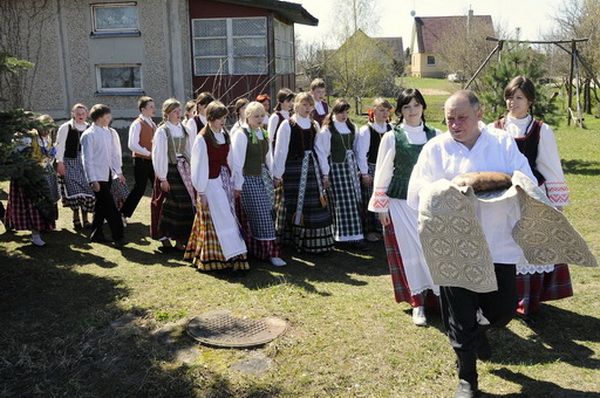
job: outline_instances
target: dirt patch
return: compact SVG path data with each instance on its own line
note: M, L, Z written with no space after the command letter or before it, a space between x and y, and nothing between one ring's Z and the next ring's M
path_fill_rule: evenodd
M451 93L445 90L436 89L428 88L423 88L419 90L425 96L448 95L448 97Z

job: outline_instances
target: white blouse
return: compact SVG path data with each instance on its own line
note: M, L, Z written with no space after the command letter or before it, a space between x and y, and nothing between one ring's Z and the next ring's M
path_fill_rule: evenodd
M81 135L82 157L82 161L87 180L90 182L107 182L111 173L113 177L122 174L122 154L120 141L118 133L113 129L109 127L102 127L94 123Z
M188 119L185 126L187 128L188 132L192 138L192 143L198 133L198 127L194 118L193 116L192 118ZM206 117L207 116L201 115L203 114L199 114L197 115L205 126L208 124Z
M203 195L205 193L209 178L209 163L207 145L206 141L202 135L197 135L192 147L191 162L191 172L192 184L198 193ZM215 139L218 144L224 144L226 141L223 130L214 134ZM232 162L232 151L230 148L228 155L228 163L231 168Z
M279 123L279 117L275 111L269 118L267 127L268 137L270 143L271 145L276 132L278 121ZM281 110L283 111L279 111L284 118L284 120L289 120L290 116L289 112L287 111Z
M368 174L368 164L367 155L369 151L370 147L370 131L369 126L372 126L376 132L380 134L380 139L382 139L384 134L389 130L387 130L388 124L386 123L380 124L373 122L369 122L368 124L362 127L355 138L354 149L357 158L357 162L360 173L364 175Z
M152 150L152 162L156 177L161 181L166 180L167 177L169 160L168 155L168 144L165 130L165 126L161 126L157 130L154 136ZM179 138L184 136L182 125L180 123L175 125L168 121L166 123L173 138ZM193 142L193 135L189 133L188 142L189 147L191 147ZM182 154L176 152L177 156Z
M234 131L231 135L231 147L230 154L233 183L235 190L242 190L243 184L244 183L243 168L245 164L247 147L248 143L248 138L244 132L244 128L250 130L250 127L246 124L245 124ZM258 140L265 140L261 130L255 130L254 133ZM267 152L264 160L266 165L269 155Z
M332 134L328 127L324 127L316 136L314 148L318 159L322 175L327 177L331 169L328 160L331 153L331 136ZM345 122L343 123L334 120L334 126L341 135L347 135L352 132ZM352 145L345 149L353 150ZM354 125L355 132L358 128Z
M512 137L503 131L484 128L473 147L469 149L461 143L454 140L450 134L442 134L429 141L424 147L413 170L409 183L407 200L411 207L418 209L420 191L430 183L442 179L452 180L456 176L469 172L494 171L512 175L515 170L519 170L535 182L535 178L524 155L520 152ZM512 230L520 217L520 212L517 200L496 202L480 203L477 210L485 236L491 251L492 257L495 263L516 264L522 255L522 251L512 237Z
M63 162L66 145L67 136L68 136L69 127L72 126L76 129L82 132L88 128L88 124L84 123L83 124L75 123L74 119L71 119L67 122L62 124L59 128L57 132L56 143L55 142L56 150L56 162Z
M285 165L289 149L291 129L289 122L284 120L277 131L277 139L273 155L273 162L271 170L274 178L281 178L285 171ZM307 129L314 125L318 132L319 127L318 124L308 117L301 117L296 114L289 118L295 120L298 125L303 129Z
M552 128L543 122L540 132L540 138L538 148L538 154L536 160L536 167L546 180L544 184L547 196L552 203L556 206L563 207L569 203L569 192L562 168L556 140ZM532 116L528 114L525 118L519 119L506 115L504 130L510 134L513 138L521 138L526 136L531 130L533 126L532 121ZM495 123L492 123L487 126L492 129Z
M326 113L323 103L323 101L319 101L315 100L315 104L314 108L318 115L325 115Z

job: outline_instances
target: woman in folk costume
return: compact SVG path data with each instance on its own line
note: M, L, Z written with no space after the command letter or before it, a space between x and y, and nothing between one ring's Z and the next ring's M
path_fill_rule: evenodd
M240 231L239 225L235 212L233 187L231 180L231 172L228 164L230 160L230 139L224 128L225 122L228 112L226 107L219 101L214 101L209 104L206 110L207 116L207 124L195 140L192 152L192 178L193 184L198 194L197 210L191 234L184 258L191 261L201 271L209 271L226 269L241 270L248 270L247 249Z
M246 98L241 98L235 101L234 108L235 114L237 118L236 122L233 125L230 130L232 135L237 129L242 128L246 121L245 109L249 102Z
M269 95L265 93L264 93L257 95L256 100L257 102L261 103L265 111L265 114L262 121L262 127L266 129L268 125L269 117L271 106L271 99Z
M310 253L327 253L333 248L333 238L331 224L331 216L328 208L327 199L322 183L316 154L314 150L314 144L319 126L310 117L315 102L309 93L298 93L295 98L294 109L295 113L289 120L282 123L278 130L273 159L272 171L275 188L283 184L284 196L284 214L276 216L285 220L283 224L283 231L278 233L283 234L283 238L294 243L297 249Z
M361 250L366 249L363 232L361 215L362 207L362 199L356 159L353 149L357 128L349 119L348 113L351 105L345 100L337 99L330 114L324 120L321 132L317 136L315 142L315 150L317 154L322 174L323 188L329 189L333 216L333 234L335 242L351 243Z
M416 89L405 89L398 98L396 112L400 123L391 131L384 134L379 147L374 178L374 191L369 204L369 210L377 213L384 228L384 239L396 302L406 301L413 307L412 318L414 323L419 326L426 325L425 306L428 289L439 296L439 288L433 284L420 244L417 226L417 211L408 206L406 201L409 178L419 155L425 143L437 135L439 131L426 125L424 114L426 103L421 93Z
M196 109L196 102L193 100L188 100L185 105L184 117L183 118L182 123L187 126L188 121L194 116Z
M359 170L361 177L362 192L363 198L364 231L366 235L366 240L372 242L376 242L382 239L382 228L376 213L368 211L368 204L373 192L373 180L375 172L377 156L380 143L383 136L386 132L392 130L392 125L388 122L390 113L393 108L389 101L381 97L375 99L372 107L369 111L369 120L367 124L361 128L355 141L355 151Z
M196 136L207 124L206 111L207 106L215 99L211 93L207 92L201 92L196 99L196 103L195 112L194 116L187 120L186 126L188 131L192 138L192 143Z
M194 213L195 199L195 193L192 185L190 168L191 158L192 136L182 124L181 119L182 112L181 105L175 98L165 100L162 106L163 121L158 127L154 136L152 148L152 160L155 176L151 205L151 237L160 240L162 244L161 250L166 251L173 250L171 240L176 240L176 249L183 250L190 235Z
M234 189L236 201L238 213L238 217L241 223L249 253L260 260L269 260L273 266L283 266L287 263L280 258L280 246L276 240L273 212L273 206L268 191L269 185L272 189L272 180L268 177L266 164L269 154L269 144L266 131L261 128L265 112L264 107L258 102L250 102L245 109L246 121L242 127L233 132L231 138L231 161Z
M50 204L49 212L44 212L39 208L23 186L15 178L11 179L5 218L5 222L7 229L31 231L31 240L34 245L39 247L46 246L40 233L54 230L58 213L56 204L59 198L56 174L53 164L56 151L52 144L50 137L50 131L55 121L48 115L42 115L37 118L46 128L38 130L33 130L28 134L17 137L17 148L20 152L27 153L43 168L45 179L48 185Z
M315 103L313 111L311 113L313 119L321 126L325 118L329 113L329 108L327 103L324 99L326 94L326 85L324 80L320 78L316 78L311 82L310 86L311 94Z
M523 76L518 76L511 81L505 89L504 93L508 114L489 126L507 131L515 140L519 149L528 160L529 164L541 187L546 193L548 198L556 208L561 209L569 203L569 192L562 168L556 141L551 127L531 115L530 110L535 100L536 93L534 84L531 80ZM520 315L527 316L538 311L541 301L556 300L572 296L573 294L569 270L567 264L548 264L540 265L528 264L524 258L517 265L517 285L519 297L519 305L517 311Z
M81 159L81 149L80 138L82 134L89 126L86 121L88 116L88 110L85 105L78 103L71 108L71 120L61 125L58 129L56 143L56 160L59 185L63 206L71 209L73 213L73 223L75 230L84 227L89 227L88 214L94 212L95 196L85 176Z

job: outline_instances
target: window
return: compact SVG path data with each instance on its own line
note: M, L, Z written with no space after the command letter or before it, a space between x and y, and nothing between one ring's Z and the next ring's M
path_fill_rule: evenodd
M275 19L274 28L275 52L275 66L276 74L293 74L295 70L294 65L294 30L293 25L285 24Z
M430 65L435 65L435 57L430 55L431 56L427 56L427 64Z
M194 75L222 75L267 74L267 23L265 17L255 17L253 18L199 19L192 20L194 66Z
M136 2L131 2L127 3L111 3L91 4L93 26L92 35L113 35L132 34L139 35L138 11Z
M122 94L126 95L130 94L135 95L143 92L142 87L141 65L137 64L133 65L97 65L96 68L98 93L103 94Z

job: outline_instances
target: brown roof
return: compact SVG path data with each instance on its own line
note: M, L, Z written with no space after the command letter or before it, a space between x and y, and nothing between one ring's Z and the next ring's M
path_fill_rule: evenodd
M273 11L292 22L307 25L318 26L318 19L309 13L301 4L277 0L215 0L220 2L265 9Z
M425 17L415 17L415 25L419 52L426 53L435 52L436 47L439 40L448 34L459 24L466 27L467 21L467 15L461 16L447 16ZM489 27L490 36L494 31L492 19L491 15L473 15L471 20L473 24Z
M393 60L398 60L403 59L404 55L404 50L402 37L373 37L374 40L387 47L391 50Z

